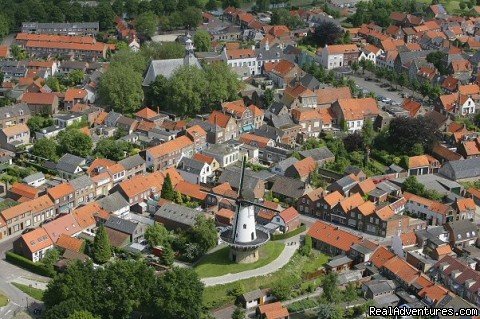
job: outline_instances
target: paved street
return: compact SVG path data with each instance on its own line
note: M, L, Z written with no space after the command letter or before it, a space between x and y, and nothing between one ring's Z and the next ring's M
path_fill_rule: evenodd
M203 278L202 281L206 286L212 286L229 283L249 278L260 276L264 276L274 272L286 265L299 247L299 242L300 236L296 236L287 240L287 242L294 242L294 245L286 245L279 257L269 264L259 268L238 273L234 274L228 274L221 276L215 277Z
M18 282L34 286L40 288L45 288L45 282L49 280L49 278L39 276L9 263L4 260L5 256L5 252L12 248L13 242L17 238L13 238L0 243L0 292L4 293L9 298L10 302L7 306L0 308L0 319L9 319L14 317L18 313L28 307L31 309L40 308L42 307L42 303L35 300L12 285L11 282Z
M381 82L369 81L365 81L365 75L363 75L359 72L361 74L353 75L348 76L354 80L356 84L362 88L374 93L377 96L381 96L392 99L391 100L400 104L402 103L403 99L401 96L401 93L404 92L411 94L411 90L404 89L397 91L391 92L386 88L379 87L382 83ZM386 79L382 81L387 82Z

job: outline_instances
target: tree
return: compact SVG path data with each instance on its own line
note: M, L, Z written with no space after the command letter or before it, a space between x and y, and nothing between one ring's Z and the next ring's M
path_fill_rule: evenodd
M175 198L174 202L178 204L183 204L183 199L182 194L178 191L176 191L175 194Z
M11 53L15 60L19 60L18 61L27 59L27 55L26 51L17 45L11 45L10 49Z
M278 280L274 283L272 287L271 292L277 299L281 300L285 300L289 298L292 292L292 288L295 284L296 282L296 277L294 276L290 276Z
M287 9L283 8L278 8L280 9L275 9L272 11L271 22L272 25L286 25L288 28L293 29L304 25L304 22L297 16L292 16Z
M368 118L364 121L362 129L363 144L369 147L371 146L373 142L374 136L373 121L372 123L371 119Z
M318 306L318 319L342 319L343 317L343 309L340 308L334 304L324 303L323 303Z
M158 18L154 12L150 11L149 11L138 15L135 20L136 20L136 29L139 33L141 35L148 38L152 37L156 32L157 30L158 22Z
M215 224L214 220L205 218L202 214L197 219L195 224L191 230L191 242L195 243L199 246L201 253L206 253L210 249L216 246L218 239L217 230L216 232Z
M346 150L349 152L359 151L363 151L365 147L364 142L364 137L360 134L358 132L354 132L354 133L347 135L343 140L344 145Z
M99 317L97 317L92 314L88 311L75 311L66 318L68 319L99 319Z
M53 120L52 118L35 115L30 118L27 122L27 126L28 126L31 132L37 132L41 130L43 128L53 125Z
M148 243L151 247L160 246L165 246L170 244L172 238L170 233L163 225L163 224L158 223L154 223L154 225L147 227L146 231L144 236Z
M402 186L402 190L407 192L421 196L425 191L425 186L417 180L416 176L410 176L405 179L405 180Z
M200 98L203 100L202 105L208 105L212 108L223 102L233 100L237 98L239 90L241 86L241 82L239 81L237 76L227 64L223 62L217 62L204 66L203 73L205 80L205 84L207 88L206 92L197 91L196 94L200 94ZM202 89L202 85L199 85L196 90Z
M342 28L334 22L330 21L322 21L316 26L314 34L314 38L316 42L322 47L326 45L334 44L342 37L344 32Z
M97 144L95 150L95 154L106 158L114 161L118 161L124 158L133 148L132 144L128 142L119 140L115 140L107 138L102 138Z
M274 94L272 89L268 88L264 91L263 99L264 101L264 106L265 108L269 108L272 104L274 100Z
M447 61L446 57L446 53L440 51L436 51L428 54L426 58L427 62L429 62L433 64L440 73L441 75L445 75L448 74L448 70L446 65Z
M109 238L104 226L100 225L97 230L94 240L93 245L93 257L92 255L94 261L99 264L103 264L110 260L112 256L112 251Z
M0 72L0 84L4 82L4 73L2 72Z
M202 296L204 288L195 271L191 269L183 268L181 269L176 267L157 280L155 291L156 298L154 298L154 312L158 318L171 319L181 318L184 319L197 319L202 310Z
M45 266L45 267L51 276L54 276L56 272L55 271L54 266L56 262L60 259L60 253L58 249L54 248L49 250L48 250L44 257L41 261Z
M121 67L126 65L142 76L147 67L147 61L151 59L156 59L156 57L143 54L152 48L157 48L159 44L151 45L153 44L148 44L141 47L141 53L131 51L130 49L125 49L117 51L112 57L109 69L114 68Z
M32 154L54 162L58 160L57 149L57 144L54 140L46 138L44 138L35 142L31 150Z
M80 70L74 70L69 73L67 78L69 83L68 84L68 85L73 86L81 84L83 82L85 75L84 71Z
M170 244L168 244L163 247L162 254L160 258L161 261L163 265L168 266L172 266L174 262L175 254Z
M85 134L77 129L68 129L61 132L58 136L58 143L60 147L60 151L63 153L68 153L82 157L87 157L91 152L93 145L91 137Z
M54 92L61 92L62 90L62 88L59 79L55 76L51 76L46 79L45 84Z
M155 59L166 59L183 58L185 54L185 46L179 43L175 42L171 42L159 43L152 42L142 46L141 50L141 54L146 60Z
M336 273L332 272L324 276L322 283L323 292L323 296L321 297L324 297L326 301L335 303L339 301L341 296L338 287L338 276Z
M233 319L244 319L246 315L245 310L239 307L236 307L231 317Z
M313 247L312 237L310 235L306 235L304 240L304 244L300 251L301 254L305 256L309 256Z
M96 15L99 22L100 29L106 30L112 27L115 19L115 13L112 8L109 2L99 2L99 4L96 8Z
M354 75L359 69L359 63L356 61L354 61L351 65L352 71L353 69Z
M401 155L413 153L415 144L421 144L425 151L431 151L431 150L438 139L436 133L437 127L434 121L430 118L420 116L416 118L406 118L398 117L393 119L389 124L387 141L391 148L392 153L396 153Z
M209 11L214 11L218 8L218 4L216 0L208 0L207 4L206 2L205 8Z
M188 29L195 28L202 22L202 13L200 9L193 7L187 7L186 9L182 11L182 16L183 26Z
M347 302L351 302L357 299L358 297L358 293L357 288L354 283L350 282L349 282L343 292L343 300Z
M196 50L202 52L206 52L210 51L211 43L211 38L210 33L204 30L197 30L194 36L194 40L193 40Z
M466 6L466 3L462 1L459 3L459 7L461 11L462 9L462 11L465 10Z
M112 107L116 111L123 114L133 113L140 107L144 96L142 88L142 75L136 72L128 65L120 65L113 67L113 64L106 73L101 77L99 85L98 93L101 101L105 104Z
M169 174L167 172L167 174L163 182L161 193L161 198L163 198L167 200L174 201L175 197L175 192L173 188L172 182Z
M0 39L9 34L10 27L9 26L9 20L5 14L0 14Z

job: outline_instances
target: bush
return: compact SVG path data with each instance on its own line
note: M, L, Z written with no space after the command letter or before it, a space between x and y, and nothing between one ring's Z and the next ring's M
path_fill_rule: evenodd
M32 262L32 261L24 257L9 251L10 252L6 252L6 260L11 263L16 265L22 268L24 268L34 273L44 276L51 277L52 275L50 271L43 264L39 263Z
M306 230L306 225L302 224L300 227L292 231L282 234L274 234L271 236L271 240L275 241L276 240L281 240L290 238L303 232Z

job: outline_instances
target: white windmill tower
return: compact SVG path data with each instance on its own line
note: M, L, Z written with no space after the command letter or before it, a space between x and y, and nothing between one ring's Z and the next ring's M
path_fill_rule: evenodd
M269 233L257 227L255 220L254 206L271 210L270 208L257 203L246 200L243 198L242 193L245 170L246 158L243 159L240 181L240 184L238 190L238 198L233 198L221 196L235 201L237 207L233 226L226 229L220 236L230 247L230 259L238 263L251 263L257 261L259 257L258 249L270 239Z

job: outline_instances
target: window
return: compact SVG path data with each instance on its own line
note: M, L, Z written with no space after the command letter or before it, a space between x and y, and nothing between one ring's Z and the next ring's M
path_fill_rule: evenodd
M248 225L244 224L243 225L243 229L246 229L246 226Z

